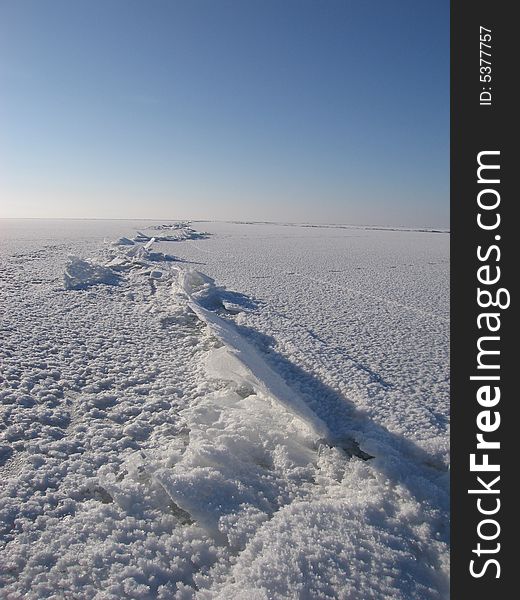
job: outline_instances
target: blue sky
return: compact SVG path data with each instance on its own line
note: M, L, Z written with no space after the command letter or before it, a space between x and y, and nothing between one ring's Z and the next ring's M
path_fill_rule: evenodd
M235 219L356 223L361 224L447 226L449 217L449 1L439 0L0 0L0 217L156 218Z

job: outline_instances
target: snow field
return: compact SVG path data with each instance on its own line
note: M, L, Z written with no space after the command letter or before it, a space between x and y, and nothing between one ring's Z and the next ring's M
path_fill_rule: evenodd
M270 338L251 325L274 315L267 302L217 286L213 279L167 253L168 243L155 244L151 239L106 245L86 258L56 259L56 244L17 264L12 255L3 258L4 272L21 268L25 278L40 278L43 282L21 287L19 278L2 277L4 309L2 364L3 437L0 448L0 470L5 482L0 512L3 549L0 565L2 592L8 598L215 598L448 598L447 472L439 456L383 427L369 415L340 399L337 390L304 373L299 361L291 362L284 353L290 340L283 340L280 355L270 350ZM298 331L307 360L328 364L329 353L306 352L321 345L302 323ZM356 365L359 381L385 390L383 377ZM81 254L66 242L67 251Z

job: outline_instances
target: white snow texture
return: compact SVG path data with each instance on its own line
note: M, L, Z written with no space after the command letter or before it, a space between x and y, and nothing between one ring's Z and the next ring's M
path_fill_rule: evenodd
M0 440L0 598L10 599L298 599L447 599L449 595L448 385L448 234L440 232L236 223L205 223L201 234L188 223L70 222L66 227L53 221L1 221L0 273L2 320L0 391L3 424Z

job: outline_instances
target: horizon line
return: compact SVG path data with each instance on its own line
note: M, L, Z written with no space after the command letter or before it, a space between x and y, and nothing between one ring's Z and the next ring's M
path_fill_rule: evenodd
M194 219L134 217L42 217L4 217L0 216L0 220L43 220L56 221L60 220L75 221L165 221L177 222L208 223L251 224L259 224L289 226L328 227L333 228L367 228L374 229L442 233L451 233L450 227L446 226L436 226L418 225L414 226L396 225L388 225L365 223L360 224L339 222L285 221L258 220L240 219Z

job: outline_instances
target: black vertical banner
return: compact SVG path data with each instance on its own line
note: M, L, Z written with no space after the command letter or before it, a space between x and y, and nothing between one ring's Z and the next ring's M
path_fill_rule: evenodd
M520 440L516 410L519 399L512 382L518 375L516 340L518 328L512 317L517 303L510 289L519 272L516 240L520 235L513 217L515 204L520 204L519 192L512 187L520 184L518 158L518 108L513 109L514 94L513 86L518 78L518 24L513 14L514 3L506 1L453 0L451 4L451 350L452 459L451 466L452 492L452 599L499 599L513 596L520 570L516 565L517 500L513 490L519 470L514 467L519 452Z

